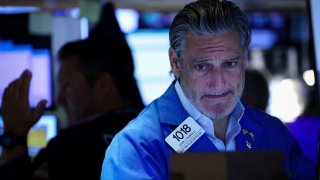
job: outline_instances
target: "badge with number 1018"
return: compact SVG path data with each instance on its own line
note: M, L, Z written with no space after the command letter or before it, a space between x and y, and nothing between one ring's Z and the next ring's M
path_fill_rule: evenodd
M201 135L205 133L204 129L194 120L190 117L188 117L172 132L165 138L165 140L176 152L181 153L185 152L189 147L201 137Z
M187 135L190 131L191 133L191 129L187 124L183 124L182 128L179 129L181 130L177 130L175 134L174 133L173 138L177 140L179 143L180 141L180 140L184 138L184 135Z

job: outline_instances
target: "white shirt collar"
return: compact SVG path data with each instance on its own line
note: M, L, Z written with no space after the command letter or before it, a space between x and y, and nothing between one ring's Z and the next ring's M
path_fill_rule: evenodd
M239 101L236 105L236 106L230 115L230 118L226 134L226 145L225 145L216 138L214 134L214 125L212 120L200 112L191 102L185 95L182 89L178 80L177 80L175 84L175 89L184 109L185 109L190 116L192 118L203 128L210 139L215 145L217 149L222 151L225 150L230 151L234 151L236 147L235 146L235 138L237 134L241 131L241 127L239 122L241 118L244 113L244 108L241 102Z

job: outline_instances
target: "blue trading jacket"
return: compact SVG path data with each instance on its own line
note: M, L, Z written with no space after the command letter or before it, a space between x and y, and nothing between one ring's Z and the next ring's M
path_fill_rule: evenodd
M132 121L121 131L117 134L110 145L107 150L102 169L101 178L103 180L151 179L157 179L162 180L170 178L170 155L175 152L164 140L179 124L189 116L182 106L174 88L174 84L171 84L167 91L159 98L154 101L143 110L138 117ZM315 179L315 168L311 161L304 157L296 141L290 133L285 125L278 119L244 104L245 112L240 121L242 131L236 137L236 147L237 151L267 150L275 150L282 151L285 156L286 169L289 173L290 179ZM206 135L202 135L187 151L218 151ZM251 148L246 144L249 142Z

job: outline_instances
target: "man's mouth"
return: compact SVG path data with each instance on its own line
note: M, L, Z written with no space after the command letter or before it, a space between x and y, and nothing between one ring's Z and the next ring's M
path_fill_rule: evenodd
M224 92L224 93L210 94L204 95L205 98L212 99L218 99L227 97L229 94L229 92Z

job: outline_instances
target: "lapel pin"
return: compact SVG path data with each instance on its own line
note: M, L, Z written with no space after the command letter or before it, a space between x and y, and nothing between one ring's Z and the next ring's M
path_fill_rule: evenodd
M252 141L255 141L255 138L253 133L251 131L249 134L250 138L251 136Z
M251 143L247 140L246 139L246 144L249 149L253 148L252 147Z
M248 130L246 129L242 129L242 131L243 135L244 135L248 134Z
M243 136L244 135L249 135L252 141L255 141L255 136L254 135L250 130L246 129L242 129Z

